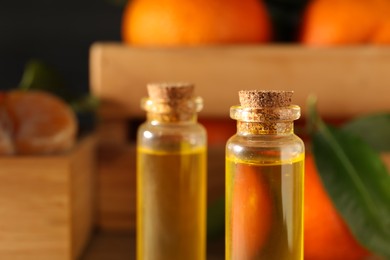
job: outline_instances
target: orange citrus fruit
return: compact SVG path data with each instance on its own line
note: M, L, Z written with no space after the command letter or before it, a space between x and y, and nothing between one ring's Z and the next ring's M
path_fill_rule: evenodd
M370 42L370 38L380 23L379 18L379 13L378 0L313 0L308 6L304 14L302 26L302 30L301 41L306 44L311 45L330 45L353 44L358 44Z
M373 36L371 40L373 44L383 45L387 45L390 44L390 18L389 21L383 24ZM390 14L390 9L389 12Z
M232 229L232 255L233 259L252 259L260 252L261 248L268 236L270 231L272 220L272 204L268 188L262 176L253 169L253 166L238 164L237 167L237 173L234 178L232 204L232 217L231 221Z
M271 25L264 4L259 0L133 0L125 7L122 23L122 33L123 41L131 45L148 46L179 46L236 43L254 43L265 42L270 39L271 31Z
M310 155L306 155L305 164L305 192L304 247L305 260L356 260L363 259L370 254L367 250L362 247L355 239L346 224L333 205L324 188L318 175L313 157Z
M0 155L8 155L13 154L15 150L12 139L13 131L13 125L10 117L7 112L5 108L2 104L3 104L6 97L5 93L0 93Z
M11 126L13 150L18 154L48 154L62 152L71 148L74 144L77 131L77 125L75 116L73 112L66 103L51 94L41 91L11 91L3 95L0 105L0 111L4 111L1 120L2 125L9 119Z
M377 0L380 12L378 16L381 20L380 24L377 29L373 34L371 38L371 42L374 44L385 45L390 44L390 1L388 0Z

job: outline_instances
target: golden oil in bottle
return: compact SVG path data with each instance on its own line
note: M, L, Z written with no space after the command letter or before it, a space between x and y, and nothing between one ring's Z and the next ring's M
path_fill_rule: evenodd
M197 259L205 259L206 255L206 131L196 120L196 113L202 108L202 99L193 97L193 86L189 84L176 83L174 84L148 84L149 97L143 101L143 106L147 113L147 121L141 125L138 131L137 144L137 259L154 260Z
M293 121L300 117L300 108L290 104L292 92L278 91L239 91L241 106L235 106L231 108L231 117L237 120L237 133L228 140L226 147L226 260L303 260L303 200L304 170L304 145L301 139L293 133Z

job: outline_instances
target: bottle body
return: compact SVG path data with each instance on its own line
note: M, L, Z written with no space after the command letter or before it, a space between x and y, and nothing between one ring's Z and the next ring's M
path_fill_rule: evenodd
M245 260L263 259L268 260L303 260L303 215L304 145L301 139L291 132L282 134L251 134L239 132L228 140L226 147L226 259Z
M205 259L206 255L206 147L207 140L205 129L193 120L181 122L166 122L148 121L139 127L137 139L137 259L154 260L173 259Z

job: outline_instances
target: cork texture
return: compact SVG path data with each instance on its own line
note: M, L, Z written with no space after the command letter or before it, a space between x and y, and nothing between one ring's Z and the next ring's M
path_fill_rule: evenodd
M164 101L171 102L186 100L193 98L194 90L194 85L190 83L180 82L174 83L149 83L147 86L148 94L151 99Z
M203 106L202 99L194 97L194 84L183 82L178 82L176 83L151 83L147 85L147 89L149 98L144 100L145 101L142 105L145 110L149 112L147 117L163 122L174 122L190 120L196 117L196 112L200 111Z
M240 90L239 93L239 98L241 106L245 108L269 108L286 107L291 105L292 95L293 97L293 91L266 90Z

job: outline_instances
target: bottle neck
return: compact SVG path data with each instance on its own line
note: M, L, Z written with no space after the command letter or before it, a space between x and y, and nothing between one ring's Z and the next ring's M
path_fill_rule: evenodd
M197 114L195 113L162 113L148 112L147 115L147 120L153 123L192 123L197 121Z
M293 121L300 117L300 107L292 105L287 107L265 108L246 108L239 106L235 106L231 107L230 113L230 117L237 120L237 133L243 135L281 135L292 134L294 130L294 126Z
M197 113L202 109L203 105L203 100L199 97L196 98L176 101L156 100L146 98L141 101L141 105L147 112L147 120L156 123L171 123L188 122L188 123L197 121Z
M294 132L294 125L292 121L282 122L253 122L237 121L237 133L240 135L282 135L293 134Z

